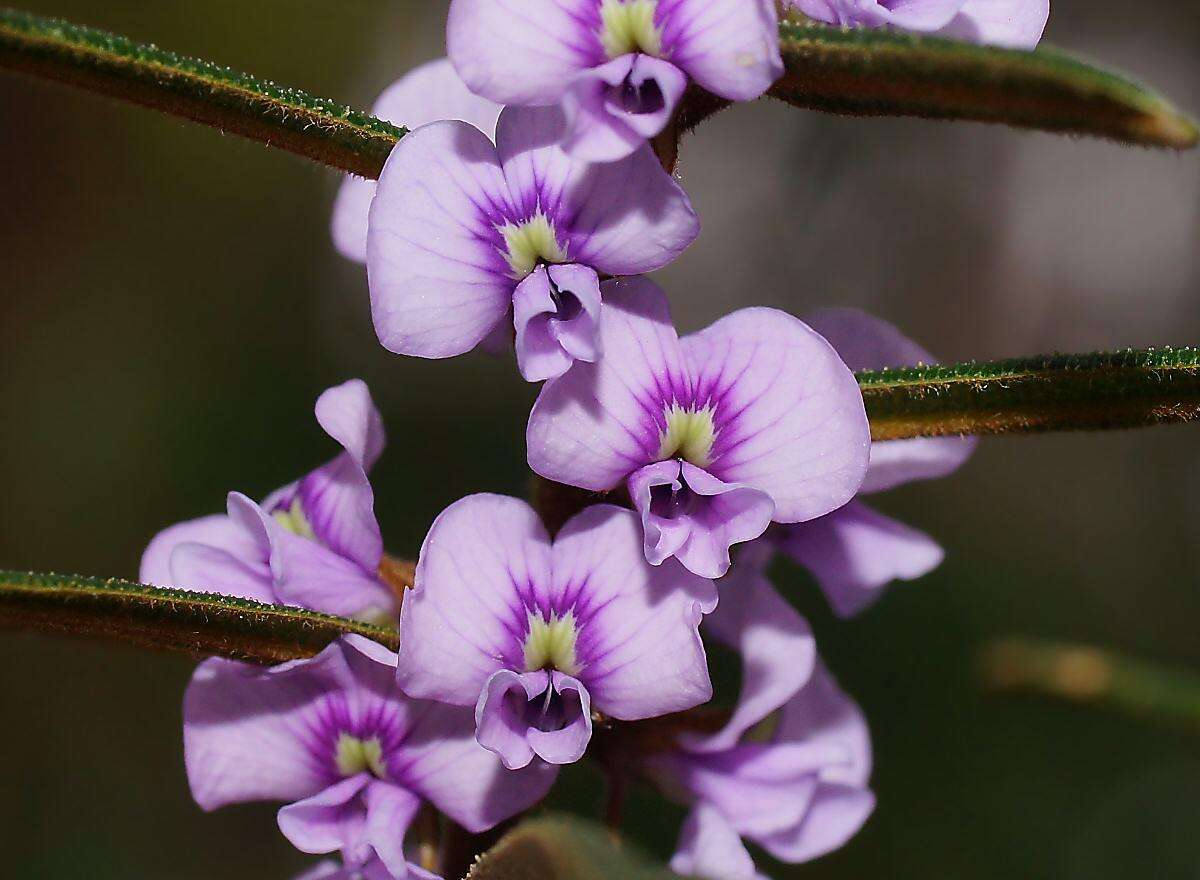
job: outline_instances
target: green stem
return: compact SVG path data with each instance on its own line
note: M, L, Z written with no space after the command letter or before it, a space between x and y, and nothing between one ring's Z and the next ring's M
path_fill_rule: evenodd
M312 656L343 633L358 633L395 649L398 642L394 631L296 608L268 605L222 596L146 586L115 579L0 571L0 627L117 639L138 646L186 653L195 656L221 656L237 660L270 664Z
M406 131L352 108L204 61L183 56L103 31L0 7L0 66L112 96L234 133L355 174L376 178L391 150Z
M1095 647L1020 639L1009 639L990 644L981 654L981 671L984 685L997 692L1022 692L1088 705L1105 707L1121 713L1160 719L1200 731L1200 674L1131 658Z
M1058 430L1085 430L1127 428L1192 421L1200 415L1200 348L1164 348L1103 353L1038 357L983 363L969 363L858 373L875 441L939 435L1030 433Z

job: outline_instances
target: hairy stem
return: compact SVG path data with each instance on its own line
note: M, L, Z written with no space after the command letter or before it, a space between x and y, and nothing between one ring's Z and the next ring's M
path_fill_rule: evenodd
M344 633L358 633L395 649L399 641L395 631L297 608L269 605L217 595L154 587L113 579L0 571L0 627L115 639L143 647L268 664L312 656Z
M988 645L981 654L980 668L984 686L998 692L1021 692L1083 704L1101 706L1126 714L1160 719L1200 731L1200 674L1135 659L1094 647L1020 639L1008 639Z

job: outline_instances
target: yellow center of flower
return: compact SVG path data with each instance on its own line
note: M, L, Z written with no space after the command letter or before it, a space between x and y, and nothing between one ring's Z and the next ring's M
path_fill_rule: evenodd
M315 540L315 534L303 510L300 499L295 497L288 510L277 510L272 513L272 517L286 530L301 537L311 540Z
M610 60L629 53L640 53L657 57L662 53L662 36L654 21L658 0L603 0L600 10L601 22L600 41Z
M580 670L576 656L577 631L573 613L569 612L560 617L553 613L548 621L535 612L529 612L528 618L529 630L524 642L524 656L526 671L549 669L557 670L567 675L576 675Z
M379 739L375 737L363 740L347 733L341 733L336 744L336 765L342 776L350 777L367 770L380 779L385 778L386 764L382 756L382 747Z
M665 411L666 427L661 436L658 460L681 458L698 467L707 467L711 462L711 453L716 437L712 410L708 407L687 409L674 402Z
M556 231L551 221L540 210L527 220L518 224L507 223L499 229L505 243L505 257L515 280L523 280L541 263L564 263L568 259L565 249L558 241Z

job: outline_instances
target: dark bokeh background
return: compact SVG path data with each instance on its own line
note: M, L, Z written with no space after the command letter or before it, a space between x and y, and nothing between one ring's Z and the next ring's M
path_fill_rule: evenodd
M375 475L380 518L391 550L412 555L436 512L470 491L525 492L523 422L533 394L508 364L477 356L436 363L393 358L375 344L361 269L334 255L325 231L336 175L260 146L55 86L6 76L0 78L0 406L5 417L0 449L0 567L135 576L142 546L163 525L219 509L229 488L261 496L332 454L310 413L320 389L355 375L368 379L385 414L392 442ZM1196 429L1174 428L1115 434L989 440L958 477L894 492L880 506L937 535L949 552L944 568L920 583L899 586L861 620L833 622L802 575L783 566L778 580L812 615L831 665L863 705L875 731L879 812L846 851L777 876L1194 878L1200 870L1200 739L1143 722L1070 707L981 696L972 673L972 652L990 637L1013 633L1067 637L1200 668L1199 462ZM974 125L835 119L763 103L726 112L685 145L681 174L706 223L701 242L662 275L683 328L696 329L733 307L763 302L801 313L821 305L858 305L892 320L946 360L1200 341L1200 159ZM0 874L52 878L285 878L306 862L280 840L267 806L203 815L189 800L180 754L179 699L192 664L112 645L0 634ZM404 69L442 53L444 2L28 0L28 7L122 32L363 106ZM1194 111L1200 109L1200 17L1194 3L1056 0L1048 38L1134 72ZM670 850L680 814L639 793L630 829L662 856ZM593 810L595 780L579 770L558 801Z

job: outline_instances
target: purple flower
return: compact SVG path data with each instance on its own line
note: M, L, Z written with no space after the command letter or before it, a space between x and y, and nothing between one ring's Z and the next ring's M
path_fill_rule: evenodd
M408 695L475 708L478 743L498 754L507 768L525 767L536 756L554 765L579 760L591 737L593 711L624 721L647 718L694 707L712 697L706 659L698 632L701 616L716 605L715 587L675 564L651 569L642 557L638 521L632 512L608 505L592 506L568 521L552 544L537 514L524 501L496 495L474 495L454 503L437 518L422 547L414 589L406 594L401 615L401 643L396 680Z
M620 163L594 165L570 158L561 148L564 118L557 108L506 108L500 115L495 146L476 128L461 122L438 122L422 127L401 140L386 163L370 213L367 262L375 326L382 344L392 352L431 358L450 357L471 350L512 313L516 323L518 365L527 381L538 381L561 374L575 361L600 358L596 328L600 306L599 274L622 275L652 271L670 262L697 236L700 225L685 193L662 169L646 145Z
M380 96L371 111L374 116L413 129L438 120L459 120L471 124L493 138L501 106L470 92L459 78L448 59L444 58L418 66L386 89ZM376 192L376 181L347 175L339 190L333 209L331 231L335 246L344 257L365 264L369 208Z
M940 546L928 535L883 515L857 500L823 517L774 530L773 538L782 550L813 573L837 615L850 616L859 613L878 599L884 586L896 579L913 580L930 572L940 564L944 555ZM831 343L852 370L875 370L936 363L931 355L887 323L853 309L829 309L810 316L809 324ZM885 490L913 481L945 476L962 466L977 444L974 437L937 437L875 443L871 448L871 463L859 493L866 494Z
M643 768L668 795L691 807L671 867L680 873L734 880L760 878L741 839L751 840L782 861L798 864L839 848L861 827L875 806L868 784L871 760L869 731L858 707L842 692L818 660L811 632L799 614L770 587L756 562L740 559L729 576L737 585L725 590L719 609L705 621L705 634L740 652L744 677L740 699L727 725L714 735L683 737L674 750L645 758Z
M393 616L397 602L392 592L377 576L383 552L382 538L373 510L373 493L366 473L382 452L385 441L381 419L362 380L352 380L323 392L314 407L319 425L344 448L341 454L300 480L277 491L260 504L235 491L228 495L227 515L214 515L178 524L159 533L148 546L141 561L140 580L145 583L218 593L269 603L293 605L333 614L369 619Z
M979 43L1021 49L1032 49L1038 44L1049 16L1049 0L785 0L785 5L813 19L835 25L880 28L886 27L917 32L924 32Z
M281 831L298 849L310 853L341 852L346 867L371 879L431 876L407 862L404 835L425 802L476 834L540 801L554 778L544 765L511 774L474 741L471 713L461 708L409 699L394 688L395 655L376 643L351 634L330 645L315 658L264 669L221 659L206 660L196 671L184 697L185 764L193 796L205 811L236 803L268 800L289 802L277 814Z
M821 516L849 501L861 483L869 459L869 429L858 384L831 346L805 324L782 312L759 307L731 313L705 330L680 340L671 322L665 294L646 278L607 281L602 287L606 303L599 337L607 356L597 364L581 363L544 387L532 411L527 430L529 467L545 478L594 491L610 491L624 484L643 522L645 556L655 566L673 556L701 577L719 577L729 568L729 546L759 537L771 522L801 522Z
M507 105L562 105L567 113L564 147L569 153L591 161L609 162L625 157L667 126L690 78L713 94L732 100L751 100L761 96L783 72L778 43L778 24L773 0L452 0L448 28L448 54L471 91Z

